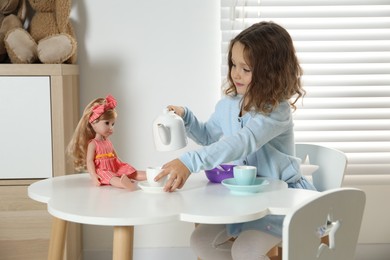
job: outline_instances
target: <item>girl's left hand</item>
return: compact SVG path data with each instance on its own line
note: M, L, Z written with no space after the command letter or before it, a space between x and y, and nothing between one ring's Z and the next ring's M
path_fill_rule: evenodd
M181 189L190 175L190 171L188 169L179 159L175 159L171 161L162 166L163 171L158 175L157 175L155 179L157 180L164 176L169 174L170 175L164 187L164 191L168 192L172 192L176 190L177 189Z
M183 118L184 116L184 107L171 105L168 105L167 107L169 111L173 111L178 115Z

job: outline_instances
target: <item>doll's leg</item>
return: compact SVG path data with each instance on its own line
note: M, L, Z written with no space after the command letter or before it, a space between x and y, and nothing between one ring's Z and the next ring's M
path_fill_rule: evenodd
M128 178L133 179L138 181L142 181L146 180L146 171L137 171L135 168L128 164L124 163L118 168L117 175L118 176L126 175Z
M115 187L121 188L128 189L132 191L136 190L137 189L137 185L136 182L134 182L125 175L120 176L122 177L116 177L116 176L111 178L110 181L110 185L114 186Z
M229 239L233 238L226 233L226 225L219 225L199 224L191 235L190 243L191 247L195 254L203 260L227 260L232 259L231 254L231 247L233 242Z
M96 171L98 176L99 176L100 182L103 185L111 185L111 183L110 182L112 178L116 176L112 171L102 170L101 169L97 169Z
M248 260L263 260L270 259L266 255L270 249L279 244L283 240L279 237L277 237L261 231L255 230L248 230L242 232L237 238L233 244L231 253L234 260L239 260L243 259Z
M145 181L146 179L146 171L136 171L132 176L132 178L138 181Z

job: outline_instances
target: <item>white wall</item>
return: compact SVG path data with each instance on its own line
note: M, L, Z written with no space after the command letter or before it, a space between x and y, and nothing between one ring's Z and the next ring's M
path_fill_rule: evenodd
M118 116L116 131L112 139L121 159L128 162L139 169L154 165L160 165L183 152L156 152L153 145L152 122L167 104L185 105L189 107L202 119L207 119L220 95L220 60L219 1L201 0L192 1L186 0L153 0L141 1L137 0L117 1L74 0L71 18L77 34L80 71L80 105L82 109L91 99L111 93L118 99ZM189 235L193 228L193 224L183 223L168 223L170 224L135 227L135 247L172 246L188 246ZM84 250L109 250L112 246L112 229L106 227L84 226ZM194 148L195 144L191 143L186 149ZM122 205L127 208L132 205Z
M175 157L184 151L161 153L154 150L151 125L154 119L167 104L187 105L202 119L207 119L219 97L220 75L220 59L219 0L140 0L112 1L108 9L107 1L81 0L73 0L73 9L72 16L77 33L79 49L80 81L80 104L82 108L93 98L111 93L118 99L118 108L119 116L113 141L121 158L141 170L150 165L159 165ZM387 183L383 186L361 186L353 181L346 182L346 186L359 186L367 192L367 204L361 232L360 244L382 246L374 251L379 257L374 257L364 246L358 253L357 260L374 259L381 260L389 254L390 232L389 220L390 212L388 207L383 207L383 198L390 196ZM135 247L173 247L188 246L188 239L193 227L191 223L176 223L135 227ZM108 227L84 226L84 247L85 251L104 250L112 250L112 229ZM191 143L186 149L194 148L195 144Z

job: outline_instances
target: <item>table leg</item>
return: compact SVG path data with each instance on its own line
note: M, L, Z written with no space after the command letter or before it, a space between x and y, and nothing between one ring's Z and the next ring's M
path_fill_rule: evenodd
M49 247L48 260L61 260L63 259L65 244L66 233L67 227L67 221L54 217L53 218L53 219L51 231L51 236L49 244Z
M114 229L113 250L113 260L132 260L133 258L133 245L134 227L132 226L115 226Z

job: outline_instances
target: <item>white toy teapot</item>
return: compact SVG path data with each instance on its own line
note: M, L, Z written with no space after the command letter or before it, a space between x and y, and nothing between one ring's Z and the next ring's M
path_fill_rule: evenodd
M180 149L187 145L187 139L185 131L184 123L181 117L177 115L174 111L169 111L167 108L163 110L163 114L156 118L153 124L153 130L155 146L158 151L172 151Z

